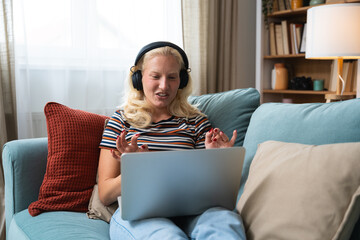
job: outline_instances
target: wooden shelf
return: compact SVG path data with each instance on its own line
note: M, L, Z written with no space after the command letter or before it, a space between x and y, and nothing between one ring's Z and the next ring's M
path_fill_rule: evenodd
M354 98L356 98L356 93L352 94L353 93L347 93L349 94L344 93L343 95L339 95L332 93L330 94L326 94L325 96L326 102L338 101L347 100Z
M257 23L257 37L259 41L257 45L256 62L258 63L256 69L256 87L259 91L261 95L261 103L272 102L283 102L284 100L295 103L325 102L329 98L335 99L334 85L333 67L334 65L332 60L306 59L305 53L282 55L270 55L270 28L266 28L263 22ZM300 78L323 79L325 88L333 90L331 91L312 91L290 90L271 90L272 80L272 71L276 63L284 63L288 71L289 80L296 78ZM266 20L268 24L273 23L277 25L288 24L292 23L299 24L305 24L307 19L307 10L313 7L321 6L327 4L321 4L317 5L301 7L293 10L276 11L268 15ZM352 98L356 97L356 92L349 92L343 94L342 99ZM257 14L262 14L261 10L262 4L261 0L257 0ZM359 84L359 73L355 80ZM360 0L348 0L346 1L360 2ZM290 48L290 53L297 52ZM291 39L291 35L288 35L288 39ZM360 62L356 64L360 67ZM339 3L330 3L334 5ZM303 40L301 36L300 43ZM291 46L291 40L288 45ZM356 89L350 89L353 91Z
M293 10L289 10L277 11L270 14L268 14L269 19L270 18L275 17L285 17L297 15L302 15L306 14L307 10L312 7L310 6L307 6L299 8ZM321 5L316 5L319 6Z
M305 6L300 8L288 10L278 11L276 11L272 13L267 15L269 18L273 18L282 17L280 18L287 17L292 17L296 15L306 15L307 10L313 7L332 4L341 4L341 2L337 3L318 4L313 6ZM350 3L359 3L360 1L360 0L348 0L345 2Z
M323 91L301 90L280 90L262 89L262 95L264 102L282 102L287 101L285 102L300 103L312 103L316 102L323 103L331 101L352 99L356 97L356 92L349 92L345 93L341 96L336 96L335 92L329 91Z
M305 53L301 53L303 54L299 54L283 55L274 55L274 56L272 55L264 56L264 59L274 59L289 58L303 58L305 57Z

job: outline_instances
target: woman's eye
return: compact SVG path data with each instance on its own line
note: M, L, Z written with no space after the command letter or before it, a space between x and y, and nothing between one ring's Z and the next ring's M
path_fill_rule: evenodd
M159 79L159 76L157 75L152 75L151 77L154 79Z

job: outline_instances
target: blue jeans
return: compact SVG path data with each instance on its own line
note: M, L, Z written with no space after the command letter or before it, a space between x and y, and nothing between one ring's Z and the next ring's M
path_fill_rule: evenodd
M241 216L237 213L223 208L216 207L209 209L200 215L192 216L169 218L155 218L133 221L126 221L121 219L121 213L119 209L113 214L110 224L110 238L113 240L117 239L126 240L175 240L194 239L201 240L205 239L228 240L245 240L246 238Z

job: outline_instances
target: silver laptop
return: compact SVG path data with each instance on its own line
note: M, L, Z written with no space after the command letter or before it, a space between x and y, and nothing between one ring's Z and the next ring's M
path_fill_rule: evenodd
M212 207L220 206L231 210L235 209L237 196L240 185L241 175L245 152L244 147L234 147L230 148L190 150L155 152L137 153L127 153L122 155L121 160L122 184L121 183L122 193L118 200L122 213L123 220L136 220L155 217L168 217L192 215L200 214L208 209Z

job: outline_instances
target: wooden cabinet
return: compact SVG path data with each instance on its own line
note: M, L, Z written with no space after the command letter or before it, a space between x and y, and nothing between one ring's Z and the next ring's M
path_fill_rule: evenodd
M257 0L256 46L256 87L261 94L261 102L277 102L288 101L296 103L321 102L326 102L325 95L328 94L335 93L330 91L296 90L271 90L271 73L275 63L284 63L289 72L289 79L296 77L311 77L312 80L317 79L324 79L324 87L328 90L331 79L332 60L312 60L306 59L304 53L280 55L270 55L270 44L269 29L265 26L264 19L262 12L262 0ZM311 7L307 6L292 10L275 11L268 16L268 22L281 23L284 19L289 23L306 23L307 10ZM357 92L355 91L343 93L355 97ZM355 79L359 78L359 70ZM356 63L358 67L359 67L359 63Z

